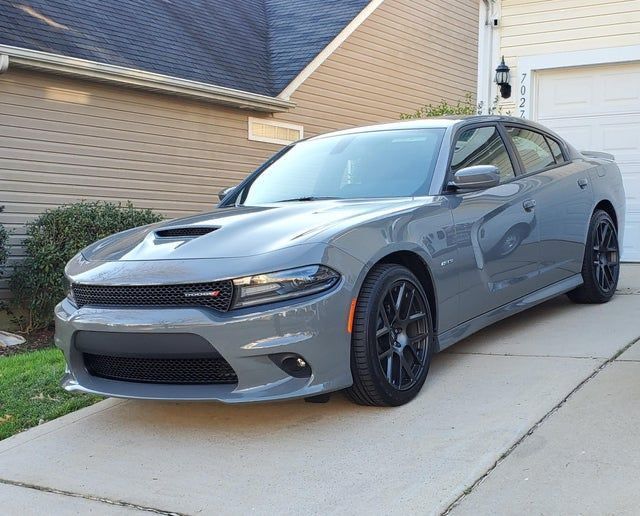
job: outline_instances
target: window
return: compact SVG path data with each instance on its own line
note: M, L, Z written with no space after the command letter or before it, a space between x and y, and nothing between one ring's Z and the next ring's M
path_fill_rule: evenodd
M428 189L444 133L444 129L410 129L366 132L316 138L299 142L260 173L247 188L240 199L243 204L254 205L306 198L341 198L408 197L416 195L425 195Z
M248 139L250 140L287 145L303 138L303 126L277 121L278 120L253 118L248 118Z
M515 146L524 168L524 173L535 173L548 167L555 164L555 160L545 138L542 134L521 128L513 127L508 127L507 131L511 138Z
M565 162L565 160L560 146L554 139L547 137L546 139L548 143L555 160L557 164Z
M461 133L457 139L451 165L452 172L455 172L466 167L478 165L492 165L497 167L500 173L501 179L501 183L515 178L514 170L506 148L503 141L495 127L482 127L467 130Z

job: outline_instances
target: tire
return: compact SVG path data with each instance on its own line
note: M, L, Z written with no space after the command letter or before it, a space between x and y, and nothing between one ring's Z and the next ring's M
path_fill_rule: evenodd
M374 267L365 280L356 303L352 333L351 366L353 385L345 391L349 399L358 404L376 406L399 406L411 401L418 393L426 380L435 342L431 313L428 299L419 281L413 273L403 266L392 264L382 264ZM399 312L395 308L399 297L401 301Z
M588 231L582 270L583 284L567 294L570 299L576 303L595 304L608 302L614 295L618 282L620 265L619 256L619 247L616 228L612 219L605 211L596 210L592 216Z

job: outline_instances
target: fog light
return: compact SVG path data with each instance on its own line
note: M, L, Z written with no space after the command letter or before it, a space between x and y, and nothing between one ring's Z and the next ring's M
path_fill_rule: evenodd
M291 353L281 353L277 354L269 355L270 359L281 369L290 376L297 378L307 378L311 376L311 369L308 363L299 355Z

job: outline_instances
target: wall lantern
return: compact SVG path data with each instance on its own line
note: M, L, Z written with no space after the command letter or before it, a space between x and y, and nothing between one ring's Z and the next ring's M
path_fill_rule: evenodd
M495 82L500 88L500 93L501 97L506 99L511 96L510 73L510 69L505 63L503 55L501 62L496 69Z

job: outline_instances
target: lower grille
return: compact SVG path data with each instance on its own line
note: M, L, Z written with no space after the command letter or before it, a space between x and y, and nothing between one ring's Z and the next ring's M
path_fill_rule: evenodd
M94 376L110 379L132 382L164 384L234 384L238 382L236 373L227 361L220 357L208 358L148 358L120 357L83 353L84 363L89 373Z

